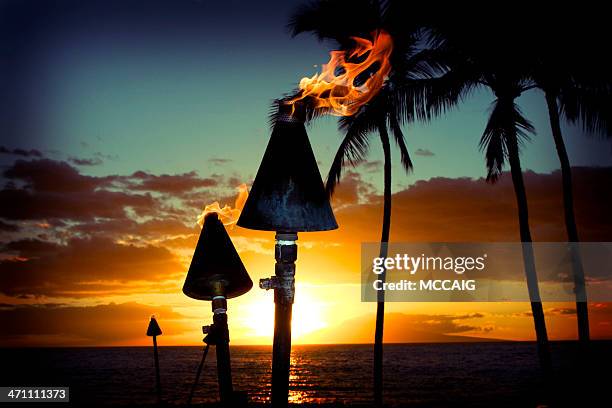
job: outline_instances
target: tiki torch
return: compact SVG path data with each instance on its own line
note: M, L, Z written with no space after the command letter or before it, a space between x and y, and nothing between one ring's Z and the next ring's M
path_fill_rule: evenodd
M233 398L233 388L231 372L229 340L229 333L227 321L227 300L241 295L249 291L253 285L251 280L224 226L219 219L217 213L210 213L205 217L203 226L191 263L183 288L184 294L194 299L212 301L213 324L209 326L204 326L203 330L207 335L204 340L207 345L205 350L206 354L209 345L215 345L217 361L217 372L220 401L225 406L229 406ZM198 372L204 364L202 362ZM196 381L199 377L199 372Z
M154 316L151 317L146 334L147 336L152 337L153 341L154 361L155 365L156 377L156 391L157 395L158 403L161 402L161 392L160 371L158 354L157 337L162 334L161 329Z
M273 131L244 208L238 221L239 226L255 230L276 231L275 260L275 276L260 280L260 289L274 289L275 315L272 370L272 405L276 407L287 406L288 402L291 338L292 305L294 301L295 283L295 262L297 258L297 232L306 232L332 230L338 227L328 199L304 125L303 113L293 111L292 106L279 104L279 114L274 124Z

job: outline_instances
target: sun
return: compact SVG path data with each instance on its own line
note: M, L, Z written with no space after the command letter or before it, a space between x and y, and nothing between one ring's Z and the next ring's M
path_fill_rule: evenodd
M311 296L305 291L301 291L297 288L295 302L293 306L292 327L292 340L298 340L305 335L324 328L328 325L325 320L323 311L324 307L323 303ZM265 299L265 301L252 302L248 307L250 317L245 320L253 323L248 325L252 335L259 337L272 337L274 328L274 302L270 299Z

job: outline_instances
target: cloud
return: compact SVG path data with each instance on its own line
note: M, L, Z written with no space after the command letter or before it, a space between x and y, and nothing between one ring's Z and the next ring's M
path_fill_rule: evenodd
M138 216L159 215L168 211L175 215L185 208L182 204L195 204L186 201L199 198L198 209L202 206L202 199L210 196L210 188L225 188L223 177L201 178L195 171L174 175L156 175L142 171L136 172L128 176L111 175L102 177L84 175L69 163L47 159L38 160L18 160L3 173L4 178L10 181L0 192L0 218L19 220L58 219L82 221L93 221L99 219L126 219L128 209L133 210Z
M550 309L546 309L545 314L549 315L553 314L558 315L576 315L576 309L574 308L548 308Z
M189 192L193 190L198 189L218 186L219 180L212 178L202 178L194 171L176 175L163 174L158 176L142 171L138 171L127 177L114 177L115 180L126 184L126 186L132 189L172 194L179 194Z
M100 165L104 162L103 161L100 157L89 158L85 158L69 157L67 160L76 165L83 166L95 166Z
M56 345L84 346L107 345L115 343L123 343L133 340L141 340L144 336L149 318L153 313L158 317L164 334L179 334L190 329L182 315L167 306L153 306L131 302L119 304L112 303L93 306L70 306L59 304L18 305L6 304L0 305L0 325L2 332L0 339L0 346L17 346Z
M0 220L0 231L9 232L16 232L19 230L19 226L14 224L3 222L5 221Z
M347 171L337 185L332 198L332 203L336 209L349 205L353 205L374 200L375 194L375 187L370 183L364 181L360 173L353 171Z
M158 176L145 172L137 172L127 176L88 177L66 163L47 160L34 160L29 162L16 163L5 172L14 183L0 190L0 227L7 238L2 252L5 260L0 273L11 272L1 278L13 281L6 292L13 295L84 296L89 292L99 295L142 291L146 286L141 280L150 280L144 265L135 265L134 271L124 270L118 260L109 255L110 265L107 273L98 263L88 267L86 261L68 262L80 258L75 247L104 265L107 255L96 252L91 242L100 243L100 251L125 252L147 257L145 249L158 248L156 262L166 265L167 275L161 272L162 267L154 267L150 275L160 279L182 270L181 262L193 248L200 230L193 223L203 204L222 197L221 203L233 204L234 192L228 184L218 185L212 189L189 189L205 179L193 172ZM492 185L481 179L459 178L435 178L420 181L393 195L391 240L396 242L495 241L519 241L514 193L510 177L505 173L498 184ZM332 201L340 228L335 231L312 234L308 241L318 243L313 246L304 245L303 267L308 268L324 263L337 272L333 274L312 273L309 278L317 282L352 282L360 270L359 257L350 257L346 254L358 253L361 242L370 242L379 240L382 211L381 198L372 184L364 180L359 173L348 171L344 176ZM581 235L585 241L610 241L612 214L607 210L612 204L612 194L607 187L612 180L612 168L574 168L576 212ZM524 172L530 206L530 224L536 241L565 241L560 173L542 174ZM259 254L266 251L262 241L251 241L264 236L237 227L232 233L240 247L250 253ZM149 181L157 191L136 193L125 186ZM169 182L182 180L186 183L177 187L178 194L162 194ZM170 288L163 285L152 290L164 291ZM56 282L49 279L53 273L60 277ZM114 281L123 275L123 286ZM10 226L18 224L19 232Z
M210 163L214 165L222 165L227 164L233 161L232 159L224 158L211 158L207 161Z
M9 149L4 146L0 146L0 154L4 154L20 156L27 157L37 157L42 158L43 156L42 152L38 150L34 149L27 150L18 148L14 149Z
M461 315L439 314L418 314L388 313L385 317L385 326L384 341L389 343L440 342L460 342L483 339L476 338L478 334L492 331L491 325L479 325L474 321L480 319L484 316L478 313ZM308 343L327 342L332 338L338 343L370 343L375 324L375 315L365 315L344 322L337 326L324 329L308 336Z
M435 156L435 153L434 153L430 150L429 149L417 148L414 153L415 155L420 156L427 157L431 157Z
M0 228L3 232L0 267L0 276L5 283L0 292L14 297L47 296L81 297L139 293L144 291L161 292L176 290L174 277L183 272L182 258L184 250L193 248L199 232L195 220L204 203L212 201L212 197L226 197L228 192L232 191L232 204L235 191L222 176L200 177L195 171L178 174L155 175L144 171L138 171L126 176L118 175L96 176L84 175L69 163L47 159L17 160L3 172L4 179L9 181L0 192Z
M103 190L96 190L89 188L74 191L33 191L8 187L0 191L0 218L15 220L61 219L78 221L93 220L97 218L126 218L126 207L132 208L140 214L152 213L156 207L156 202L150 194L133 194ZM69 186L57 187L57 190L63 190L71 188Z
M365 161L358 165L366 172L369 173L373 173L378 172L382 170L383 163L380 159L375 161L368 161L370 162Z
M12 242L6 245L2 252L14 254L19 258L0 260L0 272L3 282L0 292L9 296L17 296L21 295L78 297L95 296L142 291L161 292L167 291L173 284L163 282L174 278L183 273L183 267L176 255L165 248L149 245L143 247L119 244L104 238L96 238L80 239L70 239L66 244L57 244L34 239Z
M397 242L407 241L420 242L472 241L476 242L519 241L516 204L511 178L508 173L504 173L499 182L493 186L482 179L460 178L436 178L418 181L409 187L393 195L392 210L391 239ZM612 241L612 212L606 210L612 206L612 191L608 187L612 182L612 167L600 168L577 167L573 169L575 209L579 231L583 241ZM538 174L527 170L524 175L529 205L530 224L534 241L566 241L560 171L547 174ZM331 240L340 240L339 235L349 236L355 241L375 241L378 234L372 234L372 225L380 225L382 210L379 196L371 196L369 201L358 205L345 207L336 212L340 227L339 231L320 235ZM352 179L352 183L358 183L358 179Z
M170 235L176 236L181 235L199 233L199 228L195 222L195 217L191 226L185 225L181 220L174 218L167 217L165 218L153 218L143 222L137 222L131 219L117 219L82 223L72 228L72 230L84 233L90 235L107 235L111 237L116 237L126 235L130 235L135 237L148 238L156 237L159 238Z
M105 184L104 180L96 177L81 175L78 170L71 166L67 163L48 159L42 159L29 161L23 160L18 160L9 168L4 171L3 175L5 179L20 181L24 182L29 189L39 192L74 192L93 191L97 188Z

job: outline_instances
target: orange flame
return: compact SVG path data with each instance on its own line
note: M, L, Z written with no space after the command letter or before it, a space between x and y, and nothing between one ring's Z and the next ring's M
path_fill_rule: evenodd
M243 208L248 197L248 190L247 185L244 183L237 187L238 193L235 201L234 208L233 208L226 204L223 208L220 207L219 202L216 201L205 206L202 212L197 218L197 222L201 227L203 226L205 217L210 213L217 213L221 222L226 226L232 228L237 222Z
M331 114L338 116L349 116L355 114L361 106L370 101L382 87L391 69L389 59L393 46L392 37L386 32L382 30L374 33L374 41L357 37L350 37L356 44L351 51L330 51L330 61L322 66L322 72L309 78L302 78L299 84L300 91L299 95L289 100L287 104L292 104L307 97L314 99L316 108L331 109ZM356 83L356 79L365 79L362 84ZM348 62L349 60L362 60L361 62ZM374 72L368 71L378 67ZM366 79L362 77L370 75Z

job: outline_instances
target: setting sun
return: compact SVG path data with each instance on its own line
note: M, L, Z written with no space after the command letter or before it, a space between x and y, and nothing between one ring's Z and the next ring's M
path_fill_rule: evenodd
M303 336L329 326L323 314L324 305L320 301L303 292L299 286L296 291L296 298L293 308L292 331L292 339L299 343ZM272 336L274 328L274 320L269 317L274 316L274 304L272 298L263 300L259 299L255 300L247 306L248 312L246 319L246 324L251 335L257 337L267 337Z

